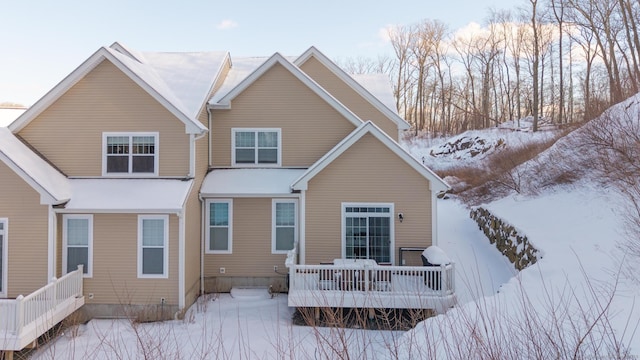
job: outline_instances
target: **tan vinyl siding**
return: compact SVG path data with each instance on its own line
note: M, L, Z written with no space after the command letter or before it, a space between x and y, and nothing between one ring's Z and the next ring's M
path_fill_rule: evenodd
M159 132L159 176L186 176L189 168L189 144L184 124L109 61L105 60L63 95L40 115L18 133L68 176L102 176L102 132Z
M93 277L84 279L84 295L94 294L94 299L84 298L88 304L160 304L160 298L165 297L167 305L178 305L178 219L176 215L169 215L169 250L168 279L137 278L137 272L138 240L137 236L138 228L138 214L93 214L93 259L94 263Z
M13 298L21 294L27 295L48 283L48 207L40 204L40 194L36 191L0 160L0 218L8 218L7 244L8 250L8 277L6 287L8 291L8 297Z
M230 110L213 110L212 139L213 165L217 167L227 167L231 165L231 129L236 127L255 128L282 128L282 167L308 167L327 152L354 129L355 125L341 115L281 65L277 64L232 101Z
M232 254L205 254L205 276L234 277L267 277L275 275L273 269L274 265L284 270L285 254L271 254L272 224L272 198L235 198L233 202L233 233ZM220 274L220 267L225 267L225 274Z
M367 100L332 72L314 57L311 57L300 67L302 70L353 112L364 121L371 120L394 140L398 141L398 129L397 124L377 109Z
M368 133L309 182L309 189L306 193L306 263L310 264L331 261L335 258L340 258L342 253L342 202L394 203L395 244L394 249L395 255L394 264L398 261L399 247L426 247L431 245L432 237L431 197L429 187L429 182L373 136ZM397 218L398 211L404 213L404 220L401 224Z

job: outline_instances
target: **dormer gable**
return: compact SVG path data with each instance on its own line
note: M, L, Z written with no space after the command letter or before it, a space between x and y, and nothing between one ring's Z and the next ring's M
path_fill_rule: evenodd
M392 93L386 90L391 86L390 81L386 81L383 86L380 86L380 81L383 77L374 78L373 76L364 77L360 77L361 81L366 80L374 85L367 88L352 76L348 74L315 47L311 47L294 61L295 65L304 71L309 71L304 65L314 66L312 63L319 64L315 65L317 70L320 65L324 68L322 72L326 74L331 74L345 85L340 88L350 90L349 94L356 94L361 98L360 103L363 101L370 106L369 114L373 109L387 121L391 122L396 130L388 135L395 136L400 132L410 128L410 126L403 118L398 115L393 98ZM373 120L362 114L357 114L364 120ZM330 91L333 91L327 87L328 82L321 84ZM315 75L319 79L325 80L326 79ZM380 127L384 124L376 124ZM331 81L327 77L326 81ZM344 89L341 94L345 94ZM352 97L355 95L346 95Z
M119 70L142 88L179 120L184 123L185 133L190 134L201 134L207 131L206 127L189 114L179 99L174 96L168 87L155 71L144 66L136 59L117 50L101 47L70 74L39 100L9 126L10 130L16 134L48 108L103 61L107 61L116 66Z
M358 126L363 122L355 114L341 103L296 66L279 53L275 53L234 87L225 94L216 94L209 103L211 109L231 109L233 100L267 72L276 65L280 65L288 71L342 115L356 126Z

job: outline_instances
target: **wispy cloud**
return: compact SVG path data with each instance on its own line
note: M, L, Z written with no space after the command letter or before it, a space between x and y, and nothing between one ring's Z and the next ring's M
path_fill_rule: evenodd
M234 28L238 26L238 23L230 19L225 19L216 25L216 28L222 30L226 30Z

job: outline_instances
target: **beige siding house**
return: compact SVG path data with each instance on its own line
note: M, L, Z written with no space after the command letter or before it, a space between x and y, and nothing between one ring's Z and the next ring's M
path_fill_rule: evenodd
M177 316L203 292L228 291L237 286L270 286L275 292L288 290L293 256L297 266L333 263L337 260L363 260L392 265L413 265L400 262L400 248L425 248L436 243L436 194L449 186L398 146L399 135L410 126L396 113L388 81L378 76L349 76L314 47L295 59L276 54L267 58L231 58L228 52L194 53L162 53L138 52L117 43L97 51L0 134L0 297L10 299L34 292L51 281L73 275L80 279L75 297L90 316L150 316L164 318Z

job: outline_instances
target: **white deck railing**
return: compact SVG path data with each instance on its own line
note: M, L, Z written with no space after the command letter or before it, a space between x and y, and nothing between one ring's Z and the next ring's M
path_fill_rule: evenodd
M19 339L21 343L24 342L22 338L25 332L32 333L40 333L43 323L52 323L50 328L58 322L46 321L46 319L57 319L57 310L66 311L70 310L68 304L77 298L82 297L83 285L83 268L81 264L78 269L65 275L59 279L53 278L49 284L26 296L19 295L16 299L6 299L0 300L0 350L5 350L2 341L3 336L6 344L10 343L9 338ZM81 301L70 306L75 310L85 302Z
M440 313L452 306L455 301L455 268L453 263L447 265L426 267L386 266L379 265L370 260L336 260L334 265L298 265L294 263L296 257L292 250L286 262L289 272L289 305L299 307L348 307L433 309Z

